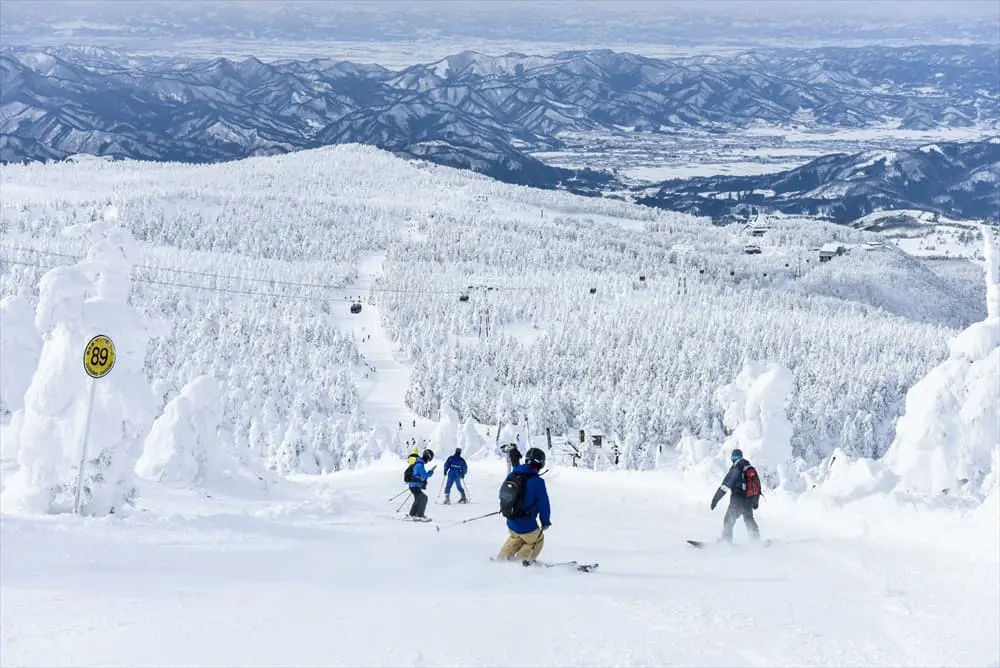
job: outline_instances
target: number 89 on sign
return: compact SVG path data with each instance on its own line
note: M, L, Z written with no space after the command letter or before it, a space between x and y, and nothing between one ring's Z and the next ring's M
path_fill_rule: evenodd
M115 347L111 339L103 334L94 337L89 341L85 350L83 362L87 374L93 378L101 378L107 375L114 366L116 354Z

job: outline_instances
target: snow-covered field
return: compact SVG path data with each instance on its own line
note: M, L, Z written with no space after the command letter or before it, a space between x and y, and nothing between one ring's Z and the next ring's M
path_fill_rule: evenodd
M892 247L863 246L880 235L798 219L774 219L764 236L630 204L508 186L468 173L399 160L375 149L347 146L212 166L150 165L92 160L4 168L1 253L2 373L0 388L0 660L5 665L996 665L1000 660L1000 508L1000 250L984 227L978 303L963 271L940 274ZM594 573L490 563L506 534L497 517L453 524L492 511L503 469L495 442L543 444L552 432L549 479L553 523L542 558L601 563ZM692 549L684 539L715 540L724 510L707 508L735 446L757 464L766 490L758 518L770 546ZM399 522L404 455L429 444L440 462L457 446L470 458L470 506L430 505L431 524ZM83 346L96 333L113 337L119 353L109 376L92 382L82 370ZM851 250L821 265L814 250L833 238ZM79 480L81 517L71 514ZM752 238L761 254L742 252ZM438 495L440 472L427 491Z
M995 543L971 542L956 523L954 546L948 534L928 536L919 524L907 525L920 536L916 547L855 528L847 532L818 511L806 521L789 513L783 500L765 501L759 517L770 547L748 547L739 526L734 548L690 549L684 539L715 540L722 514L708 511L709 486L698 502L674 488L662 473L602 474L563 468L549 474L554 519L542 557L601 563L593 574L490 563L506 534L496 516L450 528L447 524L490 512L503 464L473 462L469 483L472 506L429 506L429 514L442 529L399 521L388 498L401 487L399 463L296 481L252 500L176 489L153 490L128 520L4 517L0 546L4 666L220 665L705 666L987 666L997 662L998 590Z

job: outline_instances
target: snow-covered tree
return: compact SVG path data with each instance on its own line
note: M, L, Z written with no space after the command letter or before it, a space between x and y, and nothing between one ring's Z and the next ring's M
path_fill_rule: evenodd
M13 295L0 300L0 357L3 367L0 377L0 416L7 416L23 408L25 394L37 365L43 343L34 324L34 309L27 295Z
M465 456L477 459L489 458L495 456L494 448L490 447L487 442L479 433L474 422L470 419L466 419L462 423L458 433L458 447L461 447Z
M987 318L964 330L950 341L948 358L935 367L906 393L905 413L897 421L895 437L885 457L887 465L901 478L901 484L907 488L927 494L936 494L946 490L980 496L991 493L996 484L996 464L1000 447L1000 306L1000 255L993 231L984 225L984 265L987 288Z
M792 373L780 364L746 360L734 382L719 389L716 397L724 412L723 422L731 432L724 444L725 455L738 447L756 467L761 475L773 485L787 482L791 473L790 464L793 457L791 442L793 428L785 413L785 407L794 385Z
M440 418L430 438L430 447L439 456L443 457L451 454L459 444L459 434L460 422L457 413L451 403L450 399L446 398L441 404L439 410Z
M99 516L119 512L136 497L133 470L157 404L144 372L148 334L145 321L129 303L130 270L137 251L129 233L109 221L71 227L69 233L86 239L92 245L87 258L75 265L53 268L41 278L35 322L44 342L38 367L25 396L25 409L19 436L18 470L4 491L4 503L32 512L50 513L71 511L87 421L89 383L94 383L93 409L90 416L87 455L82 476L81 513ZM115 365L110 374L99 380L88 380L81 363L86 344L95 333L110 336L116 347Z
M183 387L179 395L169 402L162 413L155 421L145 440L143 452L136 465L136 471L141 477L156 481L174 482L199 484L204 483L214 463L220 456L221 444L218 432L222 415L222 402L218 383L215 378L206 375L196 378Z

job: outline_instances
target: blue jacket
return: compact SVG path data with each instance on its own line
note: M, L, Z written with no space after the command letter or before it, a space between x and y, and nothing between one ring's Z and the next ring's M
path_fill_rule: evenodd
M461 456L453 455L448 457L444 465L444 471L449 478L455 479L460 477L464 478L468 470L467 464Z
M547 527L551 524L550 515L550 504L544 479L537 474L537 470L531 465L525 464L513 467L512 473L525 473L530 475L526 482L524 498L524 505L530 514L526 517L511 519L507 518L507 526L513 532L522 534L532 532L538 528L536 517L540 519L542 527Z
M407 484L409 488L420 488L424 487L426 482L433 474L433 470L429 471L425 468L424 462L422 458L418 458L413 466L412 475L413 481Z

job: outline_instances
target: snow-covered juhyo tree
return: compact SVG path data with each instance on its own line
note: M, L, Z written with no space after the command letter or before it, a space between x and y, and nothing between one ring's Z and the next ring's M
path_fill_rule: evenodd
M13 295L0 300L0 359L2 359L2 373L0 373L0 416L16 412L24 406L24 396L36 368L42 345L42 341L34 324L34 311L27 295Z
M70 512L79 472L80 450L84 442L89 383L95 383L87 452L83 473L81 513L100 516L118 512L135 498L134 467L158 404L143 371L149 334L145 321L129 302L131 265L137 254L131 235L110 220L73 226L67 232L87 239L92 244L87 257L77 264L52 269L41 278L35 322L44 342L38 366L26 393L18 453L19 467L2 494L5 507L43 513ZM116 362L110 374L98 380L88 379L83 368L83 353L89 339L98 334L110 336L116 347Z
M445 397L440 406L440 419L430 438L430 444L436 455L442 457L450 455L459 444L459 430L460 424L457 412L454 408L449 397Z
M791 482L793 476L791 464L793 456L791 441L793 429L784 409L794 386L793 376L787 368L779 364L745 360L742 369L732 383L719 389L715 397L724 409L724 425L732 431L723 444L727 455L734 448L742 449L745 457L753 463L768 484L779 485Z
M42 340L34 324L34 311L27 295L15 295L0 300L0 398L0 417L10 415L10 422L2 427L3 432L0 438L1 456L6 459L16 459L20 428L23 420L24 397L37 365L42 345Z
M185 385L178 396L167 404L161 416L157 418L145 440L144 450L136 465L136 472L143 478L160 481L202 484L209 475L213 466L219 459L220 441L218 432L222 414L221 394L218 382L212 376L202 375Z
M470 417L463 421L458 433L458 447L463 448L463 454L466 458L483 459L495 457L497 453L477 431L474 421Z
M987 496L996 485L997 473L994 469L1000 449L1000 311L1000 254L993 229L983 226L986 283L987 287L987 319L970 326L949 342L949 356L910 388L906 396L905 411L898 421L894 440L885 456L885 462L900 478L900 486L927 494L936 494L948 489L975 496Z

